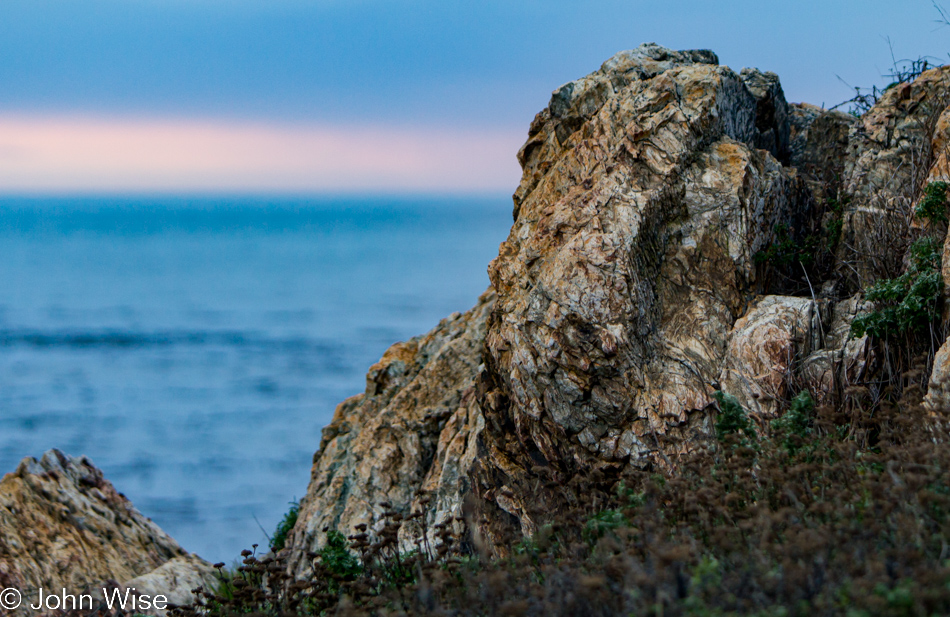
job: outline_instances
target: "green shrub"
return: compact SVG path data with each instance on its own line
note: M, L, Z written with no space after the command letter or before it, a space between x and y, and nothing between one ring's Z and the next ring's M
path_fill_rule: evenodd
M793 398L788 411L772 423L772 427L782 438L782 444L791 455L797 452L811 433L811 418L814 412L815 402L808 390L804 390Z
M932 182L925 188L924 195L917 207L914 214L919 218L926 220L932 223L947 222L947 191L950 186L947 182L938 181Z
M628 522L622 511L615 509L609 509L597 513L592 516L586 521L582 534L583 538L589 543L593 544L599 539L615 530L628 525Z
M725 441L731 434L740 437L740 445L748 445L757 438L752 424L746 412L735 397L724 392L716 391L715 396L719 406L719 413L716 425L716 431L719 441Z
M290 508L278 525L270 541L271 548L275 550L280 550L285 547L287 539L297 520L299 512L299 502L296 501L290 502Z
M753 257L754 261L759 264L767 264L780 268L787 268L800 263L805 266L811 265L815 260L815 254L818 248L818 239L811 235L807 236L799 242L792 237L792 231L786 224L779 224L774 227L775 240L764 249L757 252Z
M854 318L851 327L851 336L856 337L867 335L882 339L899 336L922 331L938 317L943 287L943 282L940 270L941 264L940 245L932 238L924 238L912 243L910 250L911 263L907 271L898 278L880 280L864 292L865 299L877 303L878 309Z
M346 537L340 532L335 530L330 530L327 534L327 540L325 546L317 553L321 562L331 574L347 579L356 578L363 570L358 560L349 550L349 544Z

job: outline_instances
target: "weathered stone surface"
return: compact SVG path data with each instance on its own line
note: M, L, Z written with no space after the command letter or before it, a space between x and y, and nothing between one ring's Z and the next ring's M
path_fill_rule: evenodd
M950 102L950 67L940 67L926 71L912 82L897 85L886 91L877 104L854 125L849 136L848 155L845 160L843 192L850 200L845 216L840 257L852 266L855 283L863 288L876 279L896 276L902 268L902 251L880 250L909 237L908 230L913 221L912 208L922 189L934 160L934 140L940 116Z
M720 378L721 389L734 396L758 423L779 416L785 400L796 393L788 391L794 375L802 361L811 351L822 346L820 309L812 299L784 296L765 296L737 321L730 336L725 355L725 367Z
M945 342L939 349L935 356L927 394L924 403L929 410L934 413L939 413L945 418L950 411L950 345Z
M788 109L776 76L746 69L742 76L718 64L714 53L702 51L673 52L651 44L614 56L593 74L555 90L549 106L536 117L519 157L525 174L515 196L515 224L489 271L495 291L467 315L447 320L426 337L394 346L370 372L366 394L343 402L324 436L291 545L299 552L319 545L325 526L349 531L357 523L378 521L384 499L405 513L412 507L420 487L435 492L433 522L457 513L463 495L472 491L495 509L490 516L511 516L526 533L533 529L530 507L545 508L545 500L533 494L531 507L524 500L538 481L531 468L544 465L556 476L583 467L646 465L702 444L712 433L714 398L733 324L756 294L759 269L753 257L773 240L775 226L792 222L808 204L803 183L773 157L789 155Z
M819 202L832 198L837 198L842 184L850 132L857 119L843 112L824 110L813 105L802 103L789 105L790 140L789 153L789 163L801 173Z
M820 334L822 342L819 348L815 348L802 362L798 377L801 386L809 389L818 401L822 401L836 390L840 393L852 385L863 383L872 373L876 366L876 356L868 335L857 338L851 338L851 323L858 314L871 310L872 306L863 300L860 293L852 297L834 304L831 311L830 319L823 320Z
M179 605L189 605L193 600L192 590L202 586L207 590L214 590L218 584L214 569L206 562L195 555L185 555L170 560L148 573L124 582L121 587L131 589L137 594L144 594L153 598L158 595L163 595L169 603ZM152 610L156 614L164 614L165 610Z
M131 580L149 573L175 559L189 559L194 564L202 563L208 572L210 566L185 551L155 524L136 510L86 457L72 458L52 449L40 459L25 458L15 472L7 474L0 482L0 587L14 587L27 594L38 588L75 591L96 586L106 580ZM161 593L180 595L191 590L166 588Z
M932 182L941 182L950 183L950 106L940 114L935 126L932 142L932 149L934 162L924 183L925 187ZM942 276L944 283L944 300L943 319L946 325L950 320L950 235L946 235L944 241L942 256ZM918 224L929 227L934 226L939 227L939 231L943 232L944 224L918 220ZM917 203L924 197L921 193Z
M578 466L644 465L700 444L710 431L709 415L731 328L755 290L757 276L753 256L772 240L775 227L801 214L801 182L768 153L750 148L762 134L756 124L760 106L743 79L727 68L709 64L674 66L653 77L632 81L616 92L568 136L544 141L544 167L529 164L518 192L518 218L488 271L498 296L487 339L491 385L483 400L487 423L482 436L490 456L479 461L481 494L493 500L500 486L515 497L494 501L529 533L533 525L529 510L538 506L538 495L524 501L536 479L529 470L542 463L569 477ZM555 134L557 95L532 127L533 136ZM762 89L771 87L769 78L761 77Z
M790 141L790 125L789 108L778 75L772 72L763 73L755 69L745 68L740 73L741 78L756 99L756 128L758 133L754 141L755 147L767 150L784 163L788 162Z
M421 489L430 492L430 520L438 522L458 513L462 496L468 492L468 472L476 455L476 439L484 423L473 392L482 356L487 319L496 299L494 293L486 292L472 310L444 319L431 333L392 346L368 373L366 391L339 404L331 424L324 430L321 446L314 458L310 488L301 505L291 544L298 551L320 546L326 537L323 531L327 526L350 534L357 523L377 524L383 511L381 503L387 501L404 514L419 506L417 492ZM307 567L301 551L292 556L299 569Z
M554 91L549 106L537 115L530 127L528 139L518 153L523 172L523 178L514 197L516 219L521 201L553 164L567 139L602 108L605 103L632 82L651 79L672 68L699 63L718 65L718 58L713 52L706 50L673 51L648 42L635 49L620 52L604 63L600 69L581 79L568 83Z

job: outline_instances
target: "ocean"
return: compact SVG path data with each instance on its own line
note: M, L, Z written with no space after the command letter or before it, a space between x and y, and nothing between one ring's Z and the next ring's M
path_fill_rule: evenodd
M188 549L211 561L233 562L243 548L265 543L291 502L305 495L312 458L337 403L365 388L365 372L391 344L428 331L451 312L468 310L489 284L486 269L511 227L510 198L490 198L78 198L2 198L0 208L0 473L14 470L20 459L56 447L71 455L87 455L132 503Z

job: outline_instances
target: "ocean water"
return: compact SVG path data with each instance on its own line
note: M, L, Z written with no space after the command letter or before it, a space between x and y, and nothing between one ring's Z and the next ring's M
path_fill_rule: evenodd
M12 471L20 459L55 447L73 455L87 454L135 505L187 548L212 561L229 562L252 543L264 544L292 500L305 494L312 456L337 403L364 390L366 371L390 344L430 330L445 315L469 308L488 285L486 267L511 225L509 198L476 199L107 198L0 199L0 471Z

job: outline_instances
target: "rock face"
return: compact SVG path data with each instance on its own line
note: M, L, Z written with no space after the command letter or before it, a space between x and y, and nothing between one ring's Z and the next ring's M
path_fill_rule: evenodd
M927 70L912 82L900 84L887 90L878 103L854 124L849 134L848 152L844 160L842 191L848 202L840 251L842 261L851 265L857 287L863 288L878 278L890 278L898 275L902 268L901 251L881 251L880 247L908 238L912 219L908 215L934 163L947 139L938 132L939 119L950 102L950 66Z
M517 221L488 271L498 296L487 339L493 399L483 398L485 413L502 418L505 429L483 435L491 456L479 463L483 495L491 497L499 485L530 500L509 499L497 505L518 520L526 534L534 528L530 510L540 502L526 487L536 481L528 470L542 461L561 476L570 476L578 466L643 465L699 445L711 433L710 414L732 327L758 290L754 255L769 244L778 224L792 226L808 206L800 179L787 172L771 153L751 147L755 143L785 143L789 126L774 127L775 119L788 119L780 87L769 77L747 70L741 77L726 67L706 63L674 66L655 76L636 80L611 92L599 109L576 131L566 136L554 105L564 105L564 86L532 127L529 143L544 143L526 157ZM760 106L747 81L770 100L767 118L759 118ZM516 461L511 473L493 462ZM621 64L614 58L600 70L604 73Z
M200 587L207 589L214 589L217 583L213 569L209 564L194 554L187 554L172 559L153 570L145 574L126 581L121 587L134 589L136 593L148 595L153 598L158 595L163 595L170 604L187 605L193 601L193 589Z
M856 125L857 120L844 112L823 110L813 105L800 103L790 105L790 152L789 161L805 178L817 201L821 202L838 198L841 189L851 130Z
M446 318L431 333L393 346L368 373L366 392L340 403L330 425L324 430L322 444L314 459L310 488L302 502L291 545L296 548L318 545L327 527L351 532L356 524L377 521L383 510L381 502L389 500L403 512L418 504L417 492L422 489L432 494L431 519L444 520L458 512L462 497L471 491L468 475L476 456L477 439L485 424L474 394L482 358L487 322L495 302L495 293L487 291L472 310Z
M805 298L769 295L762 298L742 317L734 324L727 347L720 382L722 389L736 397L740 404L758 420L775 418L779 415L783 402L790 397L789 386L801 358L822 347L821 333L822 329L820 309L815 301Z
M71 458L56 450L50 450L40 460L25 458L14 472L6 475L0 483L0 586L17 588L26 597L38 588L73 590L94 589L104 581L131 581L177 562L181 579L165 579L169 586L154 585L155 591L173 597L188 598L196 580L213 585L212 566L187 552L157 526L134 508L87 458Z
M950 86L944 68L925 73L917 82L888 92L875 110L859 121L846 114L786 103L777 75L746 69L736 74L708 51L673 51L649 44L615 55L596 72L556 89L547 108L538 114L518 155L524 174L514 196L514 226L489 267L492 288L470 312L447 319L428 335L392 347L368 375L366 393L341 403L316 455L310 484L291 543L299 570L305 568L304 552L321 545L325 527L349 532L356 523L377 524L384 499L405 514L420 504L417 490L431 491L430 525L458 514L467 496L484 515L479 532L491 542L506 528L532 533L539 521L569 499L567 479L588 469L614 475L626 466L663 467L672 458L706 446L714 433L716 389L735 395L760 425L777 416L799 388L808 387L819 399L866 376L876 363L867 339L850 339L850 321L861 308L860 295L845 298L846 286L819 285L804 297L769 295L771 266L760 255L782 241L779 230L824 227L828 200L844 202L844 239L837 250L850 252L855 272L871 272L876 266L862 252L862 231L874 217L908 216L904 182L926 177L929 161L919 153L929 148Z

